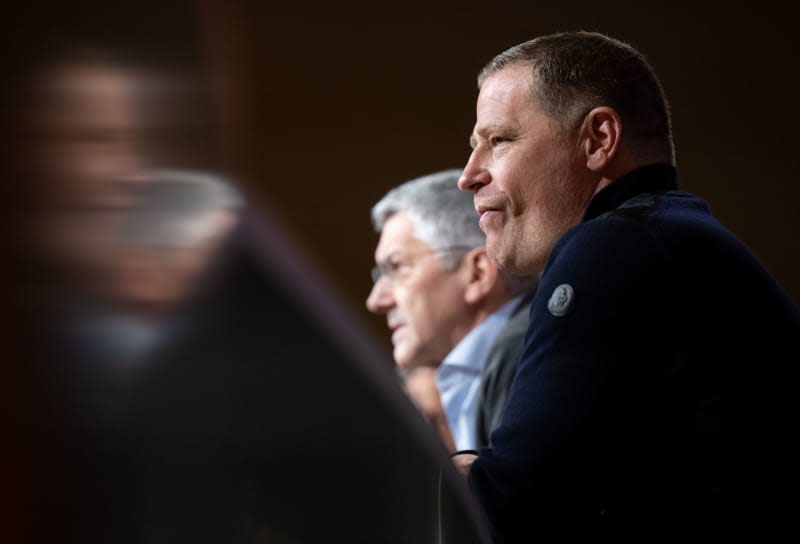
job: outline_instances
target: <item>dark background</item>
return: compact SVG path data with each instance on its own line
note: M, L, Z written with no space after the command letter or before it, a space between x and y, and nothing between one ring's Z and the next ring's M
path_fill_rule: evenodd
M477 72L492 56L510 46L543 33L576 29L603 31L631 43L649 56L670 99L682 187L708 200L718 218L753 249L797 303L800 299L800 225L798 173L797 42L794 17L768 2L717 5L631 2L525 2L394 3L262 2L257 0L146 2L27 3L17 7L4 24L6 61L22 62L35 51L59 45L63 38L136 48L155 61L183 66L200 73L214 93L209 111L216 121L220 167L232 172L259 208L283 221L298 253L304 254L342 298L342 310L362 320L388 352L389 343L382 318L370 316L362 304L371 286L369 275L376 238L369 221L369 207L393 185L432 171L464 165L469 151L467 140L473 123Z

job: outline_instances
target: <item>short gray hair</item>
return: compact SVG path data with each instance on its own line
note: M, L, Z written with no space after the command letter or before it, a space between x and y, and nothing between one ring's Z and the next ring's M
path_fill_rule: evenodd
M430 174L410 180L392 189L372 207L371 214L373 226L378 234L382 231L387 220L396 213L407 212L414 225L414 237L434 248L463 246L465 251L441 254L441 263L446 268L453 269L468 250L485 245L485 236L479 225L479 218L475 210L472 194L460 191L456 185L462 172L460 169L450 169Z

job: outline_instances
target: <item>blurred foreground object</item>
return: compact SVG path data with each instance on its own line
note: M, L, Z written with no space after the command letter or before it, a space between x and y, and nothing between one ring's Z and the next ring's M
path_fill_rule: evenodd
M214 154L215 130L203 130L215 109L203 109L203 92L179 77L100 54L83 55L53 50L57 57L31 63L20 77L12 77L3 106L7 147L13 160L3 164L13 196L10 212L15 256L11 283L14 344L3 366L6 389L2 431L9 445L3 452L3 485L12 523L0 535L3 542L132 543L486 542L463 481L456 475L445 451L398 386L393 372L322 281L297 257L300 252L266 216L252 209L228 180Z
M80 543L197 542L387 542L456 543L485 542L470 499L443 448L400 389L389 366L373 359L365 337L338 308L335 298L316 285L301 284L315 275L307 270L298 276L291 250L270 225L259 221L250 209L226 237L202 289L186 304L183 327L145 364L129 369L83 368L93 378L82 382L85 395L76 398L69 380L46 384L57 393L55 414L38 423L37 432L50 446L38 454L42 491L30 507L38 538ZM54 374L47 368L39 368L43 381ZM103 394L113 388L113 400Z

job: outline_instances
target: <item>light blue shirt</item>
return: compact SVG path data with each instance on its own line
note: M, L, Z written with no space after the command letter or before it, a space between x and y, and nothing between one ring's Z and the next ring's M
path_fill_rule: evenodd
M508 301L495 312L468 333L445 358L437 370L436 381L440 394L442 403L457 450L468 449L476 449L476 430L477 402L482 372L488 355L498 335L508 322L516 306L524 296L520 295Z

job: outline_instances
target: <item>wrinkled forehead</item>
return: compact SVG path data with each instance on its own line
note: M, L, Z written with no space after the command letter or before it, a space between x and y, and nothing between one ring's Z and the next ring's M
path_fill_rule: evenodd
M494 132L498 131L519 129L529 116L540 113L541 109L531 93L528 76L528 68L516 66L501 70L485 80L480 90L476 105L476 123L470 139L470 145L474 148L476 144L476 138L485 137Z

